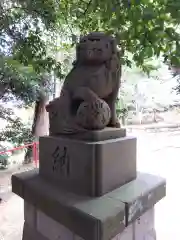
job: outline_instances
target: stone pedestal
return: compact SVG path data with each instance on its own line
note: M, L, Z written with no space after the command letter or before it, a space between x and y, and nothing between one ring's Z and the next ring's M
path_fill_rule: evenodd
M23 240L37 239L42 240L109 240L113 239L118 240L142 240L146 239L151 240L155 239L153 208L156 203L166 195L166 183L164 179L159 177L148 174L136 172L136 139L132 137L127 137L124 130L104 129L106 130L92 132L88 135L86 134L77 136L72 138L52 136L40 138L40 168L36 170L26 172L12 176L12 191L23 198L25 202L25 218ZM144 238L149 235L153 238Z
M53 137L41 137L39 145L39 163L40 175L46 179L52 182L59 187L73 192L78 194L90 196L100 196L119 187L128 182L136 178L136 138L132 137L123 137L114 139L99 141L78 140L60 137Z
M25 202L25 219L23 235L23 239L28 240L55 240L59 239L66 240L84 240L82 238L71 231L39 210L32 205ZM118 234L112 239L115 240L156 240L156 232L154 228L154 208L150 209L139 218L132 223L124 229L124 231Z
M40 176L38 170L30 171L15 175L12 178L12 191L17 194L25 200L25 223L23 240L29 240L31 238L43 240L66 239L79 239L79 237L85 240L101 240L120 239L116 236L130 236L135 234L138 236L136 240L143 240L144 235L150 234L145 226L147 221L150 221L151 229L153 229L153 220L147 220L150 218L141 216L148 216L149 209L153 209L153 206L161 199L165 196L166 188L165 180L159 177L147 174L139 173L138 174L136 179L109 193L97 198L77 195L60 189L47 181ZM146 218L146 221L142 220L142 224L140 220Z

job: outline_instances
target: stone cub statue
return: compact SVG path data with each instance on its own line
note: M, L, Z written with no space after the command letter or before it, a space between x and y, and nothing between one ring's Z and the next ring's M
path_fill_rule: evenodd
M71 134L89 130L99 130L107 127L120 127L120 125L116 115L116 110L115 105L120 85L121 71L121 66L119 60L116 42L114 38L103 33L94 32L80 38L76 48L76 60L73 64L73 68L67 76L64 82L61 92L60 97L53 100L46 108L49 113L50 121L50 134Z

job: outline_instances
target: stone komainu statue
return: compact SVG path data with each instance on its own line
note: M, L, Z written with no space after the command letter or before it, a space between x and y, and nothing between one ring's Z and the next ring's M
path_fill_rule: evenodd
M103 33L93 32L81 38L76 48L76 60L73 64L73 68L67 76L65 80L59 97L50 102L46 108L49 113L50 123L50 135L63 134L73 134L89 130L99 130L107 127L120 127L120 125L116 115L116 110L115 105L120 85L121 71L121 66L119 60L116 42L114 38Z

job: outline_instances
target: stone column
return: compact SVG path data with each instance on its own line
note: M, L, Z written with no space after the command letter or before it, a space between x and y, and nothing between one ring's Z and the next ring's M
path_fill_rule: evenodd
M37 209L32 205L25 202L25 219L23 239L29 240L33 239L34 240L55 240L59 239L68 240L81 240L83 239L61 224L49 217L41 211ZM114 240L145 240L143 239L150 240L156 240L156 235L154 227L154 210L155 209L151 208L140 217L124 229L122 233L117 234L113 239Z

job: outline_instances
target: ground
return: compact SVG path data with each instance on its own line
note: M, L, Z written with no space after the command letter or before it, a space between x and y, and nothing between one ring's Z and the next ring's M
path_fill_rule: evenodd
M150 133L141 129L134 129L127 134L132 135L136 135L138 138L138 171L147 172L165 177L167 180L167 196L156 205L155 210L155 225L157 233L157 240L179 240L180 232L179 221L180 211L180 207L179 203L180 199L179 187L180 177L180 162L179 158L180 154L180 130ZM13 172L25 170L21 168L19 169L11 169L4 172L0 171L0 196L3 200L0 204L0 240L19 240L21 239L23 223L23 201L15 195L11 193L10 178ZM25 166L26 170L32 167L30 166Z
M23 210L23 200L11 192L11 177L13 173L20 172L26 170L32 169L35 165L25 165L27 166L19 167L11 167L10 169L1 171L0 174L0 197L2 200L0 203L0 240L21 240L23 227L23 217L24 219Z

